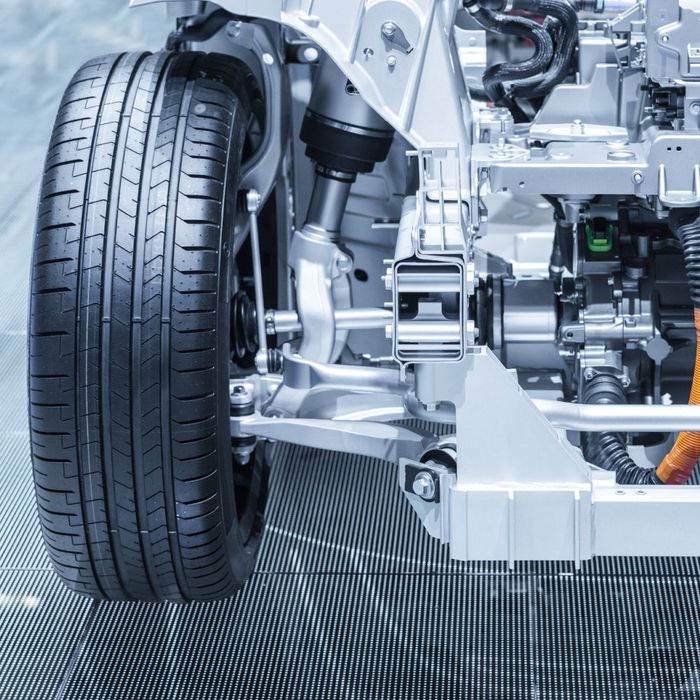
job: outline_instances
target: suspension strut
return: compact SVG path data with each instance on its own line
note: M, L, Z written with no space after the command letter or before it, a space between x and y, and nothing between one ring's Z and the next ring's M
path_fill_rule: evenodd
M339 246L341 225L352 186L359 174L372 172L376 164L385 160L393 142L393 130L363 99L331 59L325 58L321 63L300 135L307 147L306 153L316 164L316 177L305 225L294 234L290 252L290 265L294 272L298 312L303 330L303 339L298 352L306 359L322 362L333 362L337 360L347 340L347 331L336 331L334 310L351 307L351 294L348 274L352 266L352 257Z

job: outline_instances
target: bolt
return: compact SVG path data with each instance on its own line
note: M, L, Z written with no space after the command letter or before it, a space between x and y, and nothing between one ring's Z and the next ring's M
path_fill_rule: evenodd
M435 497L436 487L433 475L426 471L422 471L417 474L412 485L413 493L426 500L431 500Z
M623 376L620 381L623 388L627 388L631 385L631 381L629 377L625 376Z
M234 456L239 464L244 465L248 464L252 455L255 451L256 447L254 446L243 445L234 447L232 451Z
M388 56L386 60L387 64L390 69L394 69L395 68L397 64L397 60L395 56Z
M640 170L639 172L638 170L633 173L632 177L632 181L637 185L641 185L644 181L644 175Z
M242 406L249 404L252 400L252 396L249 388L242 384L240 385L236 385L232 388L230 396L231 405Z
M304 62L309 63L316 63L319 59L319 51L316 47L312 46L308 46L303 49L302 54L302 58Z
M699 116L700 114L700 101L696 101L692 103L691 104L689 108L690 113L695 116Z
M662 35L661 40L663 43L667 43L670 41L670 37L667 35Z
M594 369L592 368L587 368L584 372L584 378L586 381L590 381L595 377L596 373Z
M226 33L230 38L235 39L240 35L241 31L242 23L239 21L235 21L233 22L229 22L226 28Z
M341 254L337 260L337 266L340 273L347 274L352 270L353 264L352 258L346 254Z
M381 32L385 37L390 39L394 37L398 28L395 22L391 21L387 21L382 25Z

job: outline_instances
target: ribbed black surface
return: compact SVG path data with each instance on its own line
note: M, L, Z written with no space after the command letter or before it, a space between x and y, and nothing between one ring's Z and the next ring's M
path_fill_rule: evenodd
M157 41L144 39L143 9L126 16L126 7L109 0L22 4L0 23L0 89L14 88L12 99L0 100L0 163L0 401L0 700L117 700L407 698L656 700L700 698L700 559L604 559L586 563L578 574L570 564L521 564L513 574L502 564L458 564L426 536L398 490L395 470L378 461L282 446L278 448L265 543L255 576L237 598L221 603L188 607L91 603L64 590L53 575L40 543L28 459L25 364L27 277L36 186L56 102L75 66L91 56L117 49L157 48ZM154 23L148 35L162 35Z
M528 583L519 576L494 582L486 577L411 575L257 575L238 599L227 603L193 606L186 611L177 608L101 606L67 691L66 698L102 697L197 698L332 698L476 697L486 680L490 686L488 697L531 698L532 677L528 656Z
M76 597L58 584L52 571L2 570L0 574L0 698L8 700L30 700L61 697L73 658L86 628L92 604L88 600Z

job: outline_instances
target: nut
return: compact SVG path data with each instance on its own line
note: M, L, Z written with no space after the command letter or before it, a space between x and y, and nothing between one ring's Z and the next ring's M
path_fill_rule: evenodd
M414 494L428 501L432 500L435 496L436 492L436 487L434 478L432 474L426 471L422 471L417 474L412 485L412 489Z
M231 388L230 395L230 401L232 405L243 406L252 402L253 396L250 388L244 384L236 384Z
M386 21L382 26L381 31L384 36L388 38L393 38L395 35L398 28L395 22L391 21Z

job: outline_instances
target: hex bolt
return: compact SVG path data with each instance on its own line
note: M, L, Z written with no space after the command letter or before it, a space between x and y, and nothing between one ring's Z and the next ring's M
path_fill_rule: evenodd
M342 274L346 274L352 271L353 265L353 260L349 255L345 254L340 254L337 259L337 268Z
M421 471L416 476L412 485L412 489L414 494L428 501L434 499L436 492L436 487L434 478L432 474L426 471Z
M700 101L694 101L696 102L692 102L689 108L690 113L695 116L700 116Z
M306 46L303 50L301 56L304 62L309 63L314 63L318 61L320 56L319 51L315 46Z
M591 381L596 375L596 371L592 368L587 368L584 372L584 379L587 381Z
M387 65L388 67L393 70L395 68L397 64L397 60L395 56L390 56L386 58Z
M381 31L383 36L391 40L395 35L398 28L396 23L392 21L386 21L382 26Z
M227 24L226 29L226 33L230 38L235 39L240 35L241 31L242 23L239 21L232 21Z
M230 394L230 404L237 406L243 406L252 402L251 392L247 386L243 384L234 385Z
M639 172L638 170L633 173L632 178L633 182L637 185L641 185L644 181L644 175L640 170Z

